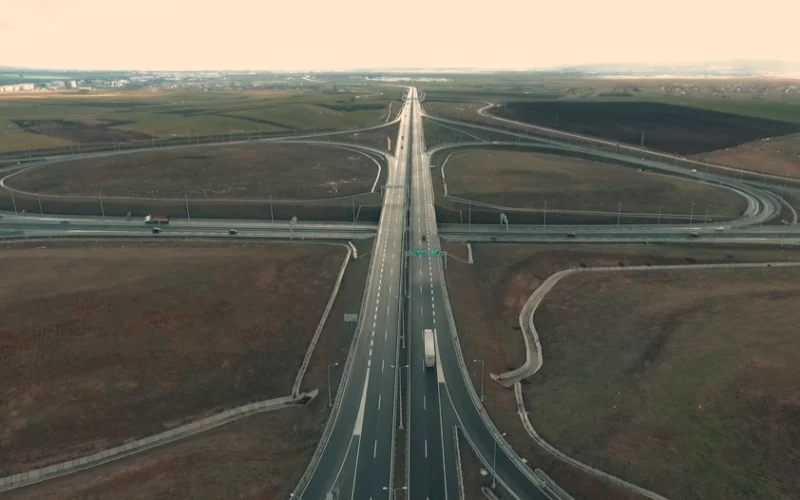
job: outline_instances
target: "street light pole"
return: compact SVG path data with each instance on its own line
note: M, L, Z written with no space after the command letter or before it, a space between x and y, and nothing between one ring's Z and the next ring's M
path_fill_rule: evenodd
M496 468L496 460L497 444L497 440L495 440L494 443L493 464L493 468L492 473L493 471L492 490L496 489L496 481L497 477ZM505 437L507 433L502 433L501 436Z
M187 218L187 222L190 222L190 214L188 202L188 193L185 193L185 197L184 195L186 208Z
M102 217L105 222L104 205L103 207L102 197L102 193L99 192L98 195L100 204L101 212Z
M545 199L544 203L544 207L543 226L543 230L546 230L547 209L547 202Z
M707 205L706 208L704 218L704 223L707 223L708 221L708 213L711 205Z
M328 365L327 369L328 379L328 394L329 398L328 407L332 407L332 396L331 385L330 368L333 366L338 366L338 361L336 362Z
M399 426L399 430L404 430L403 419L403 412L402 399L403 401L402 392L402 383L401 376L398 376L397 378L399 386L399 407L400 417ZM410 365L405 365L401 367L392 367L397 369L399 373L403 373L399 371L406 368L410 368Z
M480 363L481 365L481 392L480 399L482 403L484 400L484 382L485 368L485 364L483 360L475 359L473 359L473 362Z

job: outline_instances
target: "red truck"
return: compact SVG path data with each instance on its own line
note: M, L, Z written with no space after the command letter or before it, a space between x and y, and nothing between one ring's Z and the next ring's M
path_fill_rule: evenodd
M169 224L170 218L169 216L147 215L144 219L145 224Z

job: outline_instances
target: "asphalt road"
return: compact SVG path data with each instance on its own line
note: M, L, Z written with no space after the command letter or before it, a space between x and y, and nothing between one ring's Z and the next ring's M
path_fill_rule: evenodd
M407 155L402 154L390 161L387 188L358 326L341 384L324 436L308 470L293 494L306 500L323 499L331 492L338 499L369 499L388 498L392 485L393 449L396 414L397 360L399 340L401 285L403 265L402 252L406 203L406 184ZM402 112L399 135L400 153L407 151L410 105L407 101Z
M427 251L428 255L423 257L410 256L410 295L408 340L410 345L410 453L408 499L457 500L459 496L454 427L459 427L489 470L497 472L497 480L522 500L548 498L539 489L532 473L509 448L483 411L460 363L462 357L444 280L442 257L430 256L431 251L440 249L434 210L434 198L428 157L425 153L419 102L413 99L413 136L411 210L410 229L414 246ZM424 369L422 331L426 328L434 329L437 348L437 368Z

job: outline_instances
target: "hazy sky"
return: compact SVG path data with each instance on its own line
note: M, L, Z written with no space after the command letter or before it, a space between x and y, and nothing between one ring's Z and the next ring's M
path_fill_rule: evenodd
M485 0L473 2L462 0L412 0L393 2L370 0L134 0L0 0L0 66L85 69L342 69L361 67L449 67L518 68L608 62L692 62L729 59L776 59L800 62L800 42L796 37L800 0L669 0L661 2L645 0Z

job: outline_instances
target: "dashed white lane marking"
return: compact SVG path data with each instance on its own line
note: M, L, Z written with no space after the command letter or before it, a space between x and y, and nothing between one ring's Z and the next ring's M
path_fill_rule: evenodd
M385 331L385 333L384 340L385 340L387 339L388 331Z
M381 367L382 365L381 371L383 372L384 370L385 360L382 360L382 364Z
M368 359L368 368L371 367L371 361L372 360Z
M378 310L378 307L376 304L375 310L376 314Z
M376 326L376 322L373 322L373 325L372 325L374 329Z
M373 346L374 340L370 340L370 346Z
M369 352L369 356L373 355L372 354L372 349L370 349Z
M424 448L425 458L429 457L428 456L428 451L427 440L424 440Z
M421 314L424 314L423 309L423 308L421 305L420 308Z
M379 394L379 398L377 407L378 409L379 411L381 407L381 405L382 395Z
M426 395L423 395L423 409L425 410L427 409L426 400Z
M377 449L377 439L374 444L373 457L374 458L376 457Z

